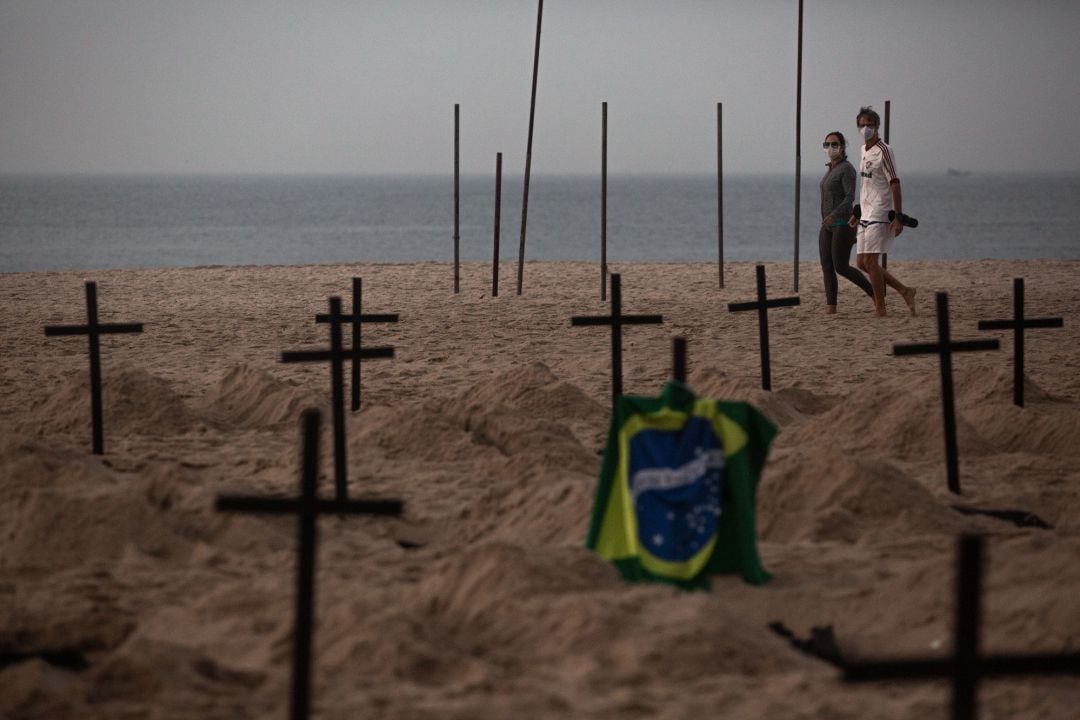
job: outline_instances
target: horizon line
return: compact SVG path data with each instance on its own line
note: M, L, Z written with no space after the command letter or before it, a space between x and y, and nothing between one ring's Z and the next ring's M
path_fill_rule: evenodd
M452 178L455 173L426 171L412 172L396 171L356 172L315 171L54 171L0 171L0 178L207 178L417 178ZM967 177L982 176L1023 176L1080 175L1080 170L994 170L978 171L950 167L940 170L909 170L904 175L924 177L929 176ZM608 172L608 177L716 177L716 172L698 171L664 171L653 170ZM563 171L531 173L533 177L561 178L601 178L601 172ZM724 177L781 177L794 178L794 173L782 171L736 171L724 173ZM493 172L460 172L460 177L485 178L493 176ZM813 175L803 172L803 179L812 179Z

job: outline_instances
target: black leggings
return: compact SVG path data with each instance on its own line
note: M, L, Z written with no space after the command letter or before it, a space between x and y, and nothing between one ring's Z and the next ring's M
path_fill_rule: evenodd
M869 297L873 298L873 289L865 275L858 270L851 267L849 263L850 252L856 241L856 230L847 225L831 227L822 227L819 234L819 251L828 306L837 304L838 285L837 274L843 276L863 290Z

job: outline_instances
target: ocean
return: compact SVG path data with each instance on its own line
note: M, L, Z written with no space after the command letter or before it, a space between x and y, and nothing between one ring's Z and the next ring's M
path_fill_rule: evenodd
M0 272L220 265L269 265L354 262L452 261L453 257L453 178L448 176L0 176ZM1080 235L1074 214L1080 207L1080 174L1034 175L908 175L903 178L904 209L921 222L899 238L891 254L899 260L1080 258ZM717 177L644 175L608 177L608 261L716 262L718 239ZM525 260L598 260L600 255L600 176L550 176L531 178ZM727 261L791 261L794 256L794 177L738 175L724 178L724 256ZM493 260L494 177L468 176L461 179L460 248L462 261ZM522 177L503 177L500 259L516 263L520 238ZM817 169L805 169L801 187L800 260L817 261L819 197Z

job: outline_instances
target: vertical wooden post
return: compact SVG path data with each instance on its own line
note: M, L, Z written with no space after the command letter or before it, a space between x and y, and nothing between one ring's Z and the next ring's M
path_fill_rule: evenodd
M883 138L885 143L889 145L890 139L890 124L891 104L891 100L885 100ZM887 270L888 253L882 253L882 269ZM883 289L883 295L887 293L887 283Z
M957 573L957 600L955 608L954 637L955 668L952 716L955 720L976 719L977 699L977 685L979 674L979 643L978 636L981 619L982 549L982 537L963 534L960 539Z
M722 102L717 102L717 189L718 211L718 258L719 288L724 289L724 224L723 201L723 187L722 116Z
M613 368L612 399L614 408L614 401L623 394L622 359L622 324L615 321L612 326L611 349ZM621 274L612 274L611 279L611 314L613 319L620 318L622 314L621 299Z
M950 491L956 494L960 493L958 465L958 448L956 428L954 390L951 352L943 352L940 358L944 423L945 444L946 448L947 482ZM948 313L947 294L939 291L936 295L936 305L939 333L939 344L944 345L950 342L951 334Z
M538 0L538 8L531 95L524 182L523 189L522 214L517 275L517 294L521 296L523 287L523 271L526 236L529 187L531 168L531 160L536 97L543 5L543 0Z
M1024 406L1024 316L1024 280L1020 278L1014 278L1014 321L1017 325L1014 336L1014 404L1019 407Z
M101 380L100 353L100 343L96 286L96 282L86 282L85 289L87 312L87 324L89 340L91 395L92 429L92 453L96 455L103 455L103 410Z
M313 636L314 632L316 550L318 541L316 505L319 458L319 435L320 417L317 411L304 412L303 421L302 477L297 520L298 532L298 553L294 627L292 692L290 719L295 720L307 720L311 703L310 697Z
M460 290L460 248L459 222L460 208L460 184L459 177L460 173L459 130L459 104L455 103L454 108L454 226L453 243L454 265L454 291L456 295Z
M340 352L342 345L341 314L341 302L339 297L330 297L329 302L331 346L335 353L331 360L330 370L331 374L333 430L334 444L335 473L334 477L336 498L341 501L348 498L344 396L343 358ZM354 358L354 365L360 362Z
M606 302L607 294L606 288L607 268L607 145L607 103L605 100L602 104L602 139L601 208L601 300Z
M354 358L351 364L351 408L354 413L360 409L361 365L359 358L361 350L362 306L362 277L352 277L352 317L351 321L353 333L352 340L352 347Z
M498 291L500 248L501 192L502 170L502 153L498 151L496 159L495 202L493 252L492 287L492 297L498 297Z
M756 267L756 281L757 303L762 308L759 312L759 339L761 366L762 386L764 390L771 391L771 368L767 314L765 310L767 306L766 291L765 268L759 263Z
M797 78L796 140L796 164L794 240L794 271L793 278L794 292L799 292L799 248L800 230L801 156L801 112L802 78L803 38L803 0L799 0L798 17L798 45Z
M673 340L673 379L685 385L687 377L687 341L685 337L675 337Z

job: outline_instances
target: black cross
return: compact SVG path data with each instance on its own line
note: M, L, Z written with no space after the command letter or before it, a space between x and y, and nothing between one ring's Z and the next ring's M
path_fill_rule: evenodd
M352 348L354 354L360 353L361 347L361 327L363 322L374 323L397 323L399 319L399 314L362 314L361 310L362 298L362 279L355 276L352 280L353 295L352 300L352 315L341 315L340 322L351 322L353 331ZM355 360L351 366L351 411L357 411L360 407L360 388L361 362ZM317 314L315 322L322 323L330 322L330 314Z
M298 517L298 551L295 623L293 641L293 666L291 712L291 720L302 720L308 717L310 698L312 640L314 620L316 551L317 547L317 516L323 514L400 516L403 510L403 503L397 499L375 500L319 500L317 494L320 413L309 409L303 416L303 469L299 498L277 498L235 495L222 495L217 497L216 506L217 511L271 514L292 514Z
M947 293L939 291L936 295L936 306L938 326L938 343L894 345L893 350L895 356L923 354L938 354L940 359L948 488L954 493L960 493L952 368L952 353L959 352L995 350L999 348L999 341L993 340L952 342L950 336Z
M329 350L283 352L281 358L282 363L311 362L321 362L330 361L334 441L335 473L335 491L338 502L348 498L346 462L343 361L348 359L357 364L361 358L389 358L394 356L394 349L389 347L343 350L342 345L341 321L345 317L341 313L341 302L339 297L330 297L329 302L329 321L331 333L331 346Z
M673 379L678 382L685 384L687 376L687 340L683 337L677 337L673 339Z
M952 658L927 658L903 660L883 660L848 663L844 669L844 680L848 682L868 682L884 680L920 680L951 678L953 683L952 720L975 720L977 708L977 686L980 678L1025 675L1080 674L1080 652L1055 655L1011 654L979 656L979 638L983 541L980 536L964 535L959 540L955 611L954 654Z
M91 399L92 429L92 453L99 455L104 454L103 427L102 388L100 358L100 334L142 333L143 329L142 323L112 324L99 324L98 317L96 282L88 281L85 285L87 312L87 324L79 326L45 326L45 336L88 335L89 341Z
M756 280L757 300L752 302L729 303L728 308L730 312L757 310L759 322L759 345L761 360L762 389L771 391L771 376L767 308L794 306L801 304L798 296L766 300L766 291L765 268L759 264L756 268Z
M1063 328L1063 318L1049 318L1024 319L1024 282L1022 278L1014 278L1013 282L1014 298L1014 316L1012 320L1000 320L978 321L978 329L986 330L1012 329L1014 333L1014 405L1024 407L1024 328Z
M612 390L613 400L623 394L622 371L622 325L661 324L663 320L662 315L622 315L621 290L621 278L620 274L612 273L611 277L611 316L575 316L571 318L571 326L595 326L610 325L612 329L611 339L612 367Z

